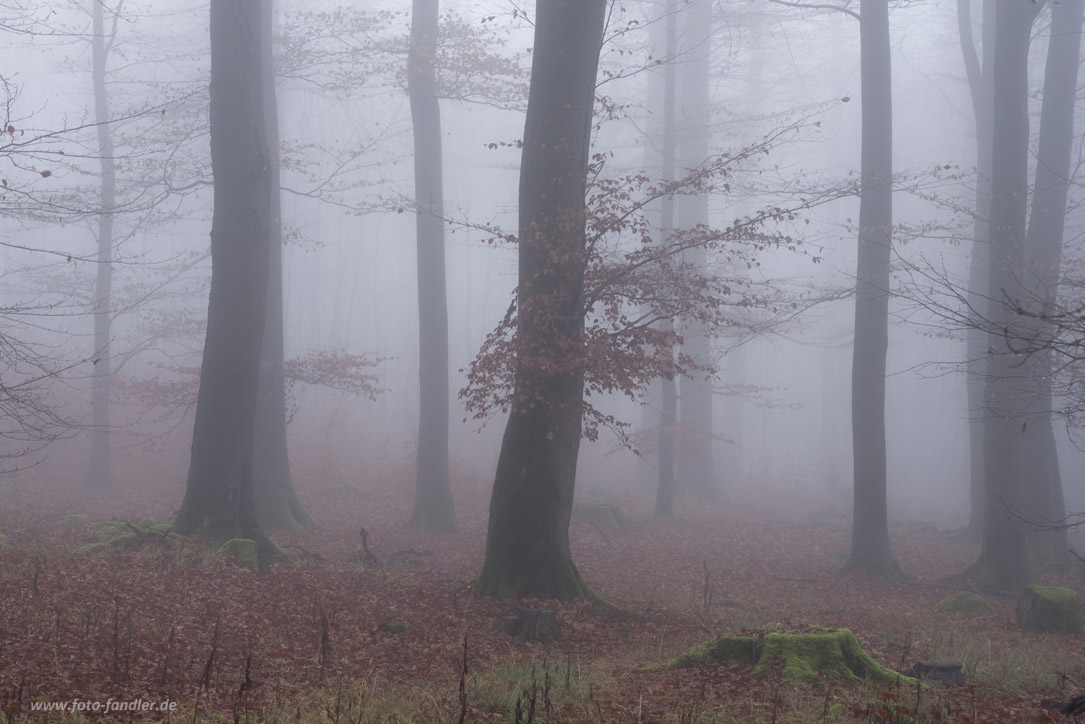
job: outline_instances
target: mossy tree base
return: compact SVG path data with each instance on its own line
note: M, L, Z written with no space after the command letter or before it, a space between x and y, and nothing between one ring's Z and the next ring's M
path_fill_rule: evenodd
M1081 630L1083 617L1081 601L1076 591L1067 588L1030 585L1026 588L1017 601L1016 618L1019 625L1029 630L1040 632L1074 634Z
M256 542L252 540L238 538L229 540L222 544L217 551L219 555L227 556L235 559L245 568L256 573L259 569L259 548Z
M260 525L270 529L297 531L315 529L316 524L300 502L292 485L288 480L286 485L262 489L258 488L255 503L257 515Z
M748 636L722 636L712 641L699 645L667 663L668 669L703 664L751 664L756 675L773 669L782 661L781 675L788 681L799 684L811 683L826 675L850 681L870 680L885 683L902 682L913 686L915 681L879 664L866 653L850 630L842 629L836 631L805 633L772 633Z

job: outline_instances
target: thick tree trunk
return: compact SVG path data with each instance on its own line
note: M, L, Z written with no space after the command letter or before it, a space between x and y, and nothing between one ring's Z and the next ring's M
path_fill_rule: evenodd
M992 81L993 73L995 10L995 0L982 0L982 53L976 53L970 0L958 0L958 27L974 114L976 137L976 167L977 171L973 234L967 299L974 322L966 333L966 395L969 425L970 495L970 517L965 532L967 538L977 541L982 537L985 485L983 451L985 420L984 386L987 373L987 338L981 321L987 317L991 196L991 184L993 101Z
M678 109L679 121L677 164L691 169L701 164L709 154L709 131L711 120L709 85L709 70L713 4L707 0L700 0L689 4L683 13ZM683 436L676 477L679 493L704 501L718 501L719 495L714 453L713 387L711 379L700 376L681 378L679 390L679 419ZM680 195L676 204L676 228L687 229L708 224L708 193ZM683 332L682 352L706 368L712 365L711 335L704 324L693 322ZM707 253L703 246L696 246L685 254L684 261L707 274Z
M987 338L991 354L985 389L986 408L984 446L985 494L984 528L980 558L969 572L975 584L985 588L1010 591L1023 587L1028 575L1026 530L1017 517L1023 508L1023 443L1027 422L1023 415L1023 395L1027 393L1018 369L1020 361L1010 348L1028 328L1012 306L1027 296L1022 286L1026 269L1024 249L1028 191L1027 177L1029 132L1028 109L1028 52L1031 29L1039 6L1014 0L996 0L996 30L993 69L992 193L989 314L994 329Z
M861 49L862 179L858 249L852 381L852 421L854 468L854 501L852 547L845 570L895 577L902 575L890 549L888 533L887 494L887 463L885 421L885 379L887 350L892 218L892 104L888 4L883 0L862 0L860 7Z
M1030 283L1034 296L1031 306L1040 319L1032 319L1036 337L1043 335L1043 317L1054 313L1062 262L1065 220L1074 134L1074 118L1081 46L1084 0L1065 0L1052 6L1052 31L1047 54L1033 196L1025 243ZM1030 472L1028 497L1032 502L1033 516L1047 523L1059 523L1065 519L1066 512L1054 433L1052 379L1054 372L1053 354L1050 350L1031 356L1028 361L1029 383L1032 388L1030 421L1026 442L1024 467ZM1053 531L1029 536L1033 562L1065 559L1068 550L1067 529L1059 528Z
M110 401L112 380L111 339L112 312L111 308L112 258L114 239L114 209L116 202L116 168L106 81L107 63L117 29L115 19L110 34L106 33L101 0L93 0L92 5L92 76L95 104L95 118L101 171L97 242L97 265L93 304L94 322L94 359L92 384L90 454L87 483L92 487L108 487L111 483L110 460Z
M295 530L315 527L315 523L298 500L291 475L286 430L286 401L284 371L284 325L279 133L278 113L274 71L273 32L275 7L274 3L261 19L261 42L265 124L271 163L270 174L269 272L266 321L262 345L254 436L252 469L257 518L261 525Z
M498 462L491 502L485 560L473 590L484 595L567 599L593 595L581 578L571 557L568 534L583 413L583 376L584 312L582 295L585 266L585 196L596 76L607 0L537 0L532 72L522 154L520 192L518 316L515 395Z
M413 0L411 42L408 60L408 87L414 138L414 152L419 330L419 365L420 399L418 444L416 460L416 493L411 525L424 531L450 533L456 530L450 486L448 459L449 416L448 337L443 209L441 125L436 73L436 59L439 25L439 0Z
M214 207L211 235L212 271L207 327L186 494L174 527L180 533L199 533L216 538L246 537L267 544L255 517L252 458L257 391L268 290L271 183L271 156L265 125L261 40L261 16L267 5L246 0L215 0L210 9L211 48L210 125ZM263 544L262 559L271 551Z

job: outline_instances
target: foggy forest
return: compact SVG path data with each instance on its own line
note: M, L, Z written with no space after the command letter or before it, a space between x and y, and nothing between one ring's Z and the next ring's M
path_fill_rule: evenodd
M0 0L0 724L153 721L207 723L568 722L975 724L1072 722L1085 714L1085 80L1081 73L1084 0L248 0Z

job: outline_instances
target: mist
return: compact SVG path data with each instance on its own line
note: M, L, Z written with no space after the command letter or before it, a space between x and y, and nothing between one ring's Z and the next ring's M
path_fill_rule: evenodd
M563 700L546 721L719 721L747 715L721 689L688 711L655 698L634 716L628 704L651 676L592 684L605 703L574 715L573 656L599 668L670 663L706 637L854 629L861 645L885 666L921 678L923 661L960 661L996 719L1001 685L1022 701L1054 697L1056 670L1085 677L1071 650L1079 620L1083 586L1081 1L0 2L0 650L25 657L29 630L54 614L53 645L68 689L40 669L0 664L0 713L12 722L35 720L27 701L165 700L196 714L269 721L302 700L318 712L344 680L418 721L527 720L525 668L513 682L513 704L486 703L509 642L518 666L563 658ZM1036 586L1073 593L1078 622L1068 639L1043 639L1051 666L1006 683L949 632L964 626L1009 655ZM194 622L184 611L182 584L168 583L157 604L115 582L158 567L227 592L202 594ZM208 643L217 651L222 613L261 633L240 648L223 642L231 666L242 667L245 687L195 671ZM959 617L912 625L954 590L983 594L1014 624ZM58 581L101 576L110 600L85 600L79 614ZM402 702L404 681L432 694L437 714ZM387 721L351 699L351 721ZM888 686L879 670L850 677Z

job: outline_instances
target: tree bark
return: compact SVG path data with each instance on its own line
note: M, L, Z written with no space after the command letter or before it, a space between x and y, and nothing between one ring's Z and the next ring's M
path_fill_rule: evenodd
M214 208L211 233L212 273L207 326L186 493L174 527L179 533L199 533L215 538L246 537L260 542L262 562L270 552L255 515L252 458L258 379L268 296L271 183L271 155L265 125L261 40L261 16L267 5L246 0L215 0L210 9L211 57L210 114L211 158L214 183Z
M980 558L968 572L976 586L1012 592L1025 585L1029 570L1025 528L1016 515L1023 509L1022 458L1024 436L1027 425L1023 405L1027 386L1022 384L1018 356L1013 351L1014 342L1030 332L1013 305L1027 297L1023 284L1026 270L1025 243L1028 190L1027 178L1029 133L1028 106L1028 53L1031 29L1039 6L1014 0L997 0L993 67L992 186L989 316L993 326L987 340L991 354L985 388L985 421L984 452L985 492L984 528Z
M1055 313L1062 261L1066 211L1074 133L1074 120L1085 0L1063 0L1052 6L1052 30L1047 53L1033 195L1025 242L1029 282L1034 295L1032 306L1038 318L1031 320L1037 337L1043 336L1043 318ZM1067 517L1054 433L1052 380L1055 362L1051 350L1044 350L1028 358L1028 382L1032 388L1030 421L1025 441L1025 469L1030 471L1028 498L1032 501L1033 516L1049 524L1059 523ZM1068 551L1067 530L1061 527L1052 531L1030 535L1031 559L1035 562L1065 559Z
M273 33L275 5L273 1L261 19L261 40L264 116L270 162L269 270L266 320L262 344L254 435L252 468L256 511L260 525L295 530L315 527L315 523L299 501L293 483L288 452L284 366L284 328L279 126L274 67Z
M975 120L977 173L973 233L967 300L974 322L966 332L966 397L969 417L970 515L965 534L968 539L978 541L982 538L985 484L983 452L985 421L984 385L987 373L987 339L981 321L987 317L991 197L991 184L993 100L992 82L994 48L995 0L982 0L982 53L976 53L970 0L958 0L958 27Z
M450 485L448 458L449 418L448 335L443 208L441 124L436 72L436 59L439 25L439 0L413 0L411 42L408 60L408 89L413 129L414 153L419 330L419 366L420 400L415 501L410 523L413 527L430 532L453 533L456 529Z
M92 79L94 92L96 129L101 172L97 240L97 265L93 304L94 328L93 375L92 379L90 451L87 484L92 487L108 487L111 483L110 458L110 402L112 381L111 336L112 257L114 240L114 216L116 201L116 170L106 78L107 64L117 30L116 18L108 35L105 26L101 0L92 0Z
M584 274L587 260L585 248L585 197L596 78L607 0L537 0L532 71L523 144L519 196L519 266L515 397L502 443L491 500L485 560L473 590L484 595L568 599L593 595L572 561L568 536L583 415Z
M679 110L678 165L693 169L708 157L711 116L709 93L709 69L713 3L704 0L689 3L683 14ZM679 492L702 501L717 502L719 497L714 451L713 388L712 381L703 377L682 377L679 388L679 419L683 437L676 477ZM708 203L707 192L681 195L676 201L676 228L689 229L708 223ZM703 366L710 367L712 354L711 335L704 324L694 320L683 332L682 352ZM685 254L685 262L707 274L707 253L703 246L697 245Z
M663 74L662 100L661 157L661 176L663 182L673 182L675 178L677 136L676 117L678 8L676 0L668 0L665 7L666 16L664 25L666 62ZM675 443L674 434L679 404L677 382L673 377L660 379L660 410L658 434L658 468L657 491L654 515L657 519L667 519L673 517L675 492ZM661 244L666 244L675 227L675 197L667 194L661 201L659 239ZM668 328L673 323L666 321Z
M854 501L852 547L844 570L894 577L903 576L889 548L887 502L887 462L885 420L885 382L888 328L892 218L892 137L891 60L887 3L883 0L862 0L860 5L862 145L861 172L862 179L856 281L856 297L852 381L852 422L854 469Z

